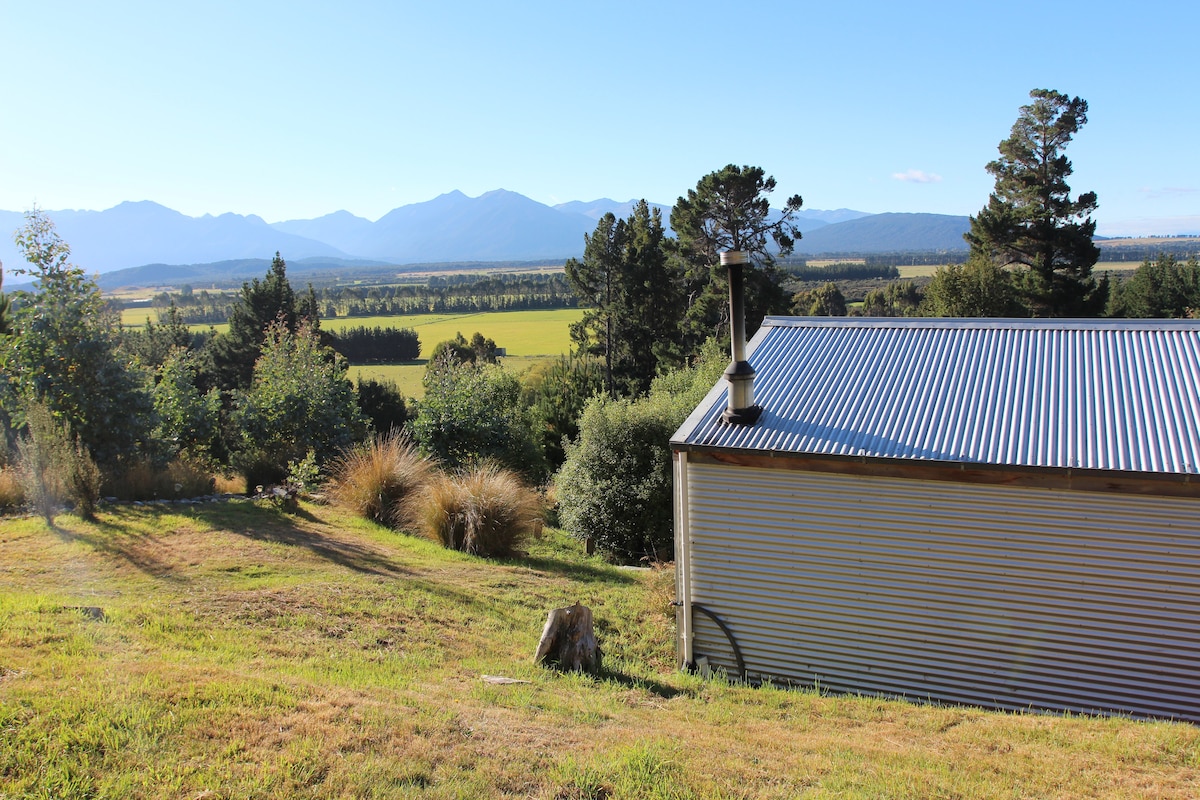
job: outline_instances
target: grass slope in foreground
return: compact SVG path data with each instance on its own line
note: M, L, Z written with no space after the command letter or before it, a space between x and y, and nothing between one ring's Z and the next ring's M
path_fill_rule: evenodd
M1107 719L1006 714L705 681L674 671L671 644L672 571L622 572L585 557L566 537L552 531L523 558L500 562L468 557L349 518L329 508L305 505L295 517L247 504L108 510L92 525L64 515L54 530L33 519L0 522L0 798L532 797L537 798L841 798L1194 797L1200 784L1200 735L1192 725ZM593 607L609 673L600 679L552 673L529 663L548 609L578 600ZM511 676L530 683L498 686L482 681L483 674Z

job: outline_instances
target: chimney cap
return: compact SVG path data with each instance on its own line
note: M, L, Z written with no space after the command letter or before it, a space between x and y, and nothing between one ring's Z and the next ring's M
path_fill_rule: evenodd
M727 266L745 264L749 262L749 256L745 251L735 250L725 251L720 253L720 262L722 266Z

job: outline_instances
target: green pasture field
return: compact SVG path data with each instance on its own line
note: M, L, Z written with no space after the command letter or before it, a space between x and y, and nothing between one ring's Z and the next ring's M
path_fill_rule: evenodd
M520 556L502 561L472 557L360 520L331 506L303 503L295 514L244 502L182 506L104 508L92 524L64 513L50 526L36 518L0 520L0 798L157 799L377 798L585 800L878 800L908 798L1195 798L1200 784L1200 728L1191 724L1068 715L1008 713L735 682L683 673L674 664L674 569L621 570L608 566L560 531L549 529ZM604 669L598 676L559 673L531 662L549 611L578 601L593 610Z
M568 352L571 347L569 326L583 317L584 310L578 308L467 314L434 314L338 318L321 321L324 329L336 332L355 327L387 327L412 328L420 339L422 356L427 356L439 342L451 339L458 333L469 339L478 331L508 352L500 361L504 367L518 373ZM348 374L352 379L369 378L394 381L406 397L421 398L424 392L422 384L426 361L422 360L404 363L352 365ZM157 314L151 309L124 309L121 323L128 327L143 327L148 316L157 322ZM227 324L213 326L193 324L192 331L208 331L211 327L222 333L228 330Z
M476 331L492 339L511 356L556 356L570 350L569 326L582 318L584 310L576 308L527 311L487 312L472 314L432 314L338 318L321 320L324 329L336 332L355 327L386 327L411 328L416 331L422 345L422 355L426 356L438 342L453 338L460 331L468 340ZM127 327L143 327L148 317L158 323L157 313L152 309L139 308L122 310L121 323ZM214 325L201 324L190 326L193 331L202 332L214 328L219 332L228 331L228 324Z
M351 365L347 376L356 382L362 379L372 379L394 382L405 397L421 398L424 394L422 379L426 372L427 360L395 364L371 364ZM499 359L502 366L518 375L541 363L557 359L557 355L540 355L536 356L510 356Z
M505 349L510 356L555 356L570 351L569 326L582 318L584 311L578 308L528 311L488 312L473 314L434 314L376 317L339 318L321 321L324 329L336 332L355 327L393 327L414 329L420 339L422 356L427 357L437 343L454 338L456 333L460 333L469 340L476 331L494 340L497 346Z

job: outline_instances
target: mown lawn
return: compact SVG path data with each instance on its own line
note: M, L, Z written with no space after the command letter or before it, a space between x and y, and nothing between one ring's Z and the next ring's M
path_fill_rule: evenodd
M619 571L584 555L572 541L552 530L518 560L490 561L461 555L349 518L326 506L304 505L296 516L244 504L111 509L93 525L62 515L53 529L34 519L0 521L0 797L125 798L429 797L434 798L960 798L1195 797L1200 790L1200 734L1190 724L1012 714L706 681L673 669L671 570ZM558 674L530 664L547 610L577 601L593 607L608 672L599 678ZM493 686L484 675L509 676L529 683Z

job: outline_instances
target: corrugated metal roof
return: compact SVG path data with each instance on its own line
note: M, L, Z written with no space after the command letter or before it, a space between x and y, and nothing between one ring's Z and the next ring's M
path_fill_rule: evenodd
M755 400L765 411L754 426L730 426L719 419L726 403L725 380L719 383L673 437L675 446L705 446L763 452L819 454L976 463L1020 467L1050 467L1183 474L1200 472L1200 320L1015 320L768 317L748 347L749 360L756 371Z

